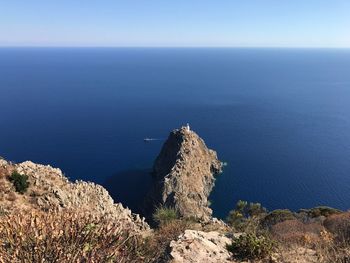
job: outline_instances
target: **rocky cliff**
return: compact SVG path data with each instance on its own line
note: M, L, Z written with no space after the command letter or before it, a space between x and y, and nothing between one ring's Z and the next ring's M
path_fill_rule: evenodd
M218 159L215 151L208 149L203 140L194 132L187 127L182 127L171 132L154 164L153 170L154 182L154 187L152 195L153 199L153 205L158 206L162 205L175 208L180 216L197 218L205 221L210 219L212 211L209 207L208 197L214 185L215 175L221 172L222 164Z
M45 211L69 209L77 212L82 211L87 211L93 215L98 215L111 218L114 220L121 221L126 227L139 232L150 229L148 225L139 215L132 213L129 209L125 208L119 203L115 203L106 190L101 186L93 183L81 181L71 182L65 177L60 169L45 165L36 164L29 161L17 164L10 163L4 160L0 160L0 205L2 210L6 212L29 211L36 209ZM14 191L13 186L6 177L10 175L13 171L17 171L18 173L28 175L29 187L25 194L19 194Z

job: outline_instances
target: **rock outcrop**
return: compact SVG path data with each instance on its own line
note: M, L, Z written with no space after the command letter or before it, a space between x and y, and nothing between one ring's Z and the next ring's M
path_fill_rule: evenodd
M76 211L87 211L92 214L111 218L122 222L126 227L139 232L145 231L149 229L148 224L138 215L132 213L130 209L125 208L119 203L115 203L107 191L101 186L93 183L81 181L71 182L65 177L60 169L45 165L36 164L32 162L28 161L17 164L10 163L4 160L0 160L0 176L2 188L0 195L1 200L0 204L3 209L10 212L17 209L24 210L37 209L46 211L49 210L55 210L70 209ZM5 177L11 174L14 171L27 175L30 185L27 192L22 195L15 193L12 185Z
M153 206L157 206L162 205L175 208L180 216L197 218L205 221L211 219L212 210L209 208L208 197L214 185L215 175L221 172L222 164L218 159L215 151L208 149L203 140L186 126L171 132L160 153L156 160L153 168L154 184L154 188L151 195L153 199Z
M252 262L261 263L265 262L276 263L306 263L327 262L329 261L322 261L322 256L317 254L316 250L298 245L293 245L289 244L287 248L282 247L276 252L272 253L270 257L259 260L244 260L233 257L231 253L227 249L227 244L231 244L231 239L225 235L216 231L206 232L195 230L184 230L186 231L175 240L171 241L168 252L167 257L168 258L167 263L240 263L245 263ZM240 233L229 234L237 237L241 235Z
M169 263L204 263L202 262L211 263L230 263L228 262L234 263L231 259L230 253L226 250L226 245L231 243L229 238L224 235L217 232L205 232L193 230L186 230L184 234L180 235L178 239L170 243L170 249L169 253L170 259Z

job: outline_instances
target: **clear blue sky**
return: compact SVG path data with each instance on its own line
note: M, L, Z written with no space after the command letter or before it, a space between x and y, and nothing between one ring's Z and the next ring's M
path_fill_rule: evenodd
M350 47L350 0L206 0L127 0L123 1L113 0L0 0L0 46L228 46L251 47Z

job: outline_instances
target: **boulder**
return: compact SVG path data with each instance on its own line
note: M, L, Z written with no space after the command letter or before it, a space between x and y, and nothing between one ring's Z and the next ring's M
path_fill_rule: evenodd
M225 246L231 242L229 238L217 232L205 232L193 230L186 230L185 233L179 236L178 240L175 240L170 243L170 248L169 255L171 259L167 262L172 263L204 263L202 262L211 263L226 263L233 262L230 255Z

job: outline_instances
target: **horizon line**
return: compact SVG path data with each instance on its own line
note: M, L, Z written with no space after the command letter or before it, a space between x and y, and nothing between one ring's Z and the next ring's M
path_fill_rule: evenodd
M151 48L149 49L156 48L161 48L168 49L175 48L182 49L180 48L189 49L191 48L196 49L204 48L211 49L221 49L219 48L225 49L225 48L229 49L233 48L240 49L350 49L350 45L349 47L333 46L335 47L323 46L156 46L158 45L152 46L116 46L110 45L112 46L98 45L78 45L39 45L0 45L0 48L146 48L144 49Z

